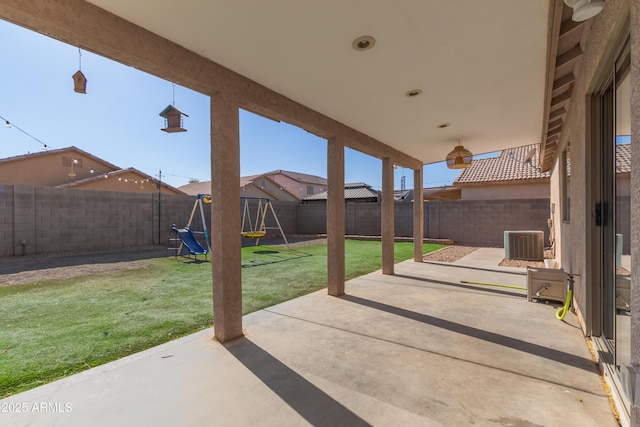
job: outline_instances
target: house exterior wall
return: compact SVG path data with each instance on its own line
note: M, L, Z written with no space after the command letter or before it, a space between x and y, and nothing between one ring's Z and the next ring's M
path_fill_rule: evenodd
M640 135L640 53L640 0L608 0L602 12L587 23L590 27L583 44L584 51L575 83L564 130L558 143L556 155L560 155L570 142L571 178L568 191L570 196L570 221L561 224L558 237L561 250L560 265L566 271L576 274L574 288L574 307L581 320L581 324L586 334L599 336L600 318L598 307L602 304L596 291L600 279L592 276L591 265L602 255L593 243L594 237L599 230L595 225L594 217L596 196L593 169L599 167L593 162L592 147L589 99L611 68L616 46L622 34L625 22L630 18L631 84L631 156L633 165L640 164L640 151L638 147ZM630 241L629 247L625 244L623 251L631 254L631 282L637 284L640 277L640 264L637 251L640 240L640 176L633 171L629 188L621 182L620 189L631 195L617 199L621 207L631 212L631 219L617 218L621 222L627 222L625 233ZM640 363L640 290L638 286L631 286L631 363L637 367ZM557 161L553 170L551 201L562 208L563 198L559 189L561 169ZM631 402L631 425L640 425L640 407ZM623 425L630 421L625 419Z
M561 238L563 231L563 226L562 207L560 202L562 195L561 196L560 167L560 159L556 158L550 180L550 218L552 221L552 228L550 231L550 238L552 242L552 251L557 261L558 265L562 265L563 255L563 239Z
M120 191L138 193L152 193L157 192L157 183L154 181L148 181L148 179L132 171L128 171L106 178L94 179L87 182L80 182L74 185L70 188L81 189L88 189L104 191ZM180 195L184 193L178 192L169 187L163 186L162 192L167 194Z
M98 162L78 152L71 151L69 152L59 152L27 158L20 158L10 161L2 162L0 168L0 183L5 184L29 184L37 186L50 186L52 187L87 178L96 176L90 172L91 166L102 173L114 171L114 169ZM76 175L73 179L68 176L72 169L68 165L69 159L76 159L80 162L74 165L73 171Z
M298 201L291 194L283 190L280 185L267 178L259 178L241 188L240 192L241 196L250 197L260 197L269 198L273 200L290 201Z
M640 365L640 289L638 285L640 277L640 258L637 251L640 246L640 175L636 169L631 175L630 206L631 217L630 224L631 258L631 281L635 285L631 287L631 364L636 367ZM631 164L640 166L640 1L635 0L631 2L630 21L631 59L631 137L632 141L631 148ZM640 425L640 406L633 402L631 410L631 420L634 425ZM640 392L636 389L636 395Z
M548 182L536 182L538 183L516 184L510 184L506 183L481 185L466 185L461 188L461 200L495 200L518 199L529 199L548 198L550 194Z
M587 96L594 90L594 86L602 76L607 58L614 46L625 21L629 3L623 0L611 0L600 14L590 22L591 28L587 35L579 73L576 78L565 129L559 142L556 153L558 156L570 141L571 177L568 190L571 202L570 223L562 223L561 232L557 238L569 244L563 246L561 266L567 271L577 274L574 290L574 297L580 314L587 317L585 324L585 332L589 333L590 312L587 288L591 286L594 279L590 277L589 266L593 255L591 248L593 202L590 159L588 143L587 126ZM558 191L554 191L553 203L562 207ZM557 162L557 167L552 171L555 176L561 172ZM559 184L559 179L554 179L555 186Z

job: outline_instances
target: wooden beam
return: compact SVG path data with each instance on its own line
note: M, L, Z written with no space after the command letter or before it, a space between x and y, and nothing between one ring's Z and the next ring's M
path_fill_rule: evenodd
M575 77L573 73L570 73L566 75L555 80L553 84L553 90L555 91L569 85L573 82L575 81Z
M579 44L575 46L575 47L557 57L556 60L556 69L578 58L583 52Z
M567 110L563 107L560 108L555 110L554 110L549 114L549 118L550 120L557 117L561 116L567 113Z
M551 106L555 106L566 101L571 99L571 95L570 91L567 91L553 98L551 102Z
M559 37L561 37L565 36L570 33L579 28L583 25L584 22L578 22L574 21L570 18L561 23Z
M550 123L549 124L548 128L550 129L548 130L552 130L558 127L562 127L563 121L561 118Z
M540 137L541 141L545 139L548 128L548 119L551 109L551 102L553 95L553 83L555 74L559 40L559 36L563 13L565 6L563 0L548 0L549 10L547 25L547 51L546 64L543 120ZM542 159L545 154L545 145L541 143L541 150L539 164L541 168L543 164Z
M560 138L558 135L554 135L546 139L545 144L546 147L548 148L555 144Z
M559 135L562 131L562 127L558 127L558 128L548 131L547 136L547 140L554 136L558 136L559 138Z

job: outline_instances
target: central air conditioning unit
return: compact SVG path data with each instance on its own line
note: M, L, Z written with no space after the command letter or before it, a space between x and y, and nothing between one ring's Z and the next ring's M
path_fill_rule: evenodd
M544 235L543 231L504 231L504 239L505 259L542 261L544 258Z

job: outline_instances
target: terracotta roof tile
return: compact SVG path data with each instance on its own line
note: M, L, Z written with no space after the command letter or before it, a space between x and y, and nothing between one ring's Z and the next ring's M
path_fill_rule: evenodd
M538 148L537 144L533 144L509 149L501 151L498 157L482 159L474 159L471 166L463 171L454 182L459 184L470 183L506 181L510 181L546 178L550 176L550 172L540 172L538 166ZM531 150L535 151L531 156Z

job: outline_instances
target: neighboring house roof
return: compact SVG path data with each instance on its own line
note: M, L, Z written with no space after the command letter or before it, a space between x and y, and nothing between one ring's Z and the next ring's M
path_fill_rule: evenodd
M427 188L423 188L423 200L457 200L461 199L461 189L450 186L442 186L444 187ZM414 192L412 188L408 190L394 190L394 197L396 201L414 201Z
M281 174L297 181L304 183L320 185L327 185L327 180L324 178L318 176L307 174L290 171L284 170L276 170L271 172L266 173L263 175L272 175Z
M261 179L269 180L272 184L277 186L283 191L290 195L293 199L298 200L298 197L286 188L274 181L273 175L282 175L288 178L301 183L306 184L321 185L326 187L327 183L326 179L318 176L284 170L276 170L266 173L240 177L240 189L250 185L262 186L255 182ZM202 182L192 183L179 187L179 189L190 195L207 194L211 192L211 181L204 181Z
M379 196L379 192L371 188L371 186L364 183L358 182L360 183L346 183L345 185L344 196L345 200L368 199L377 199ZM315 195L304 198L303 201L327 200L327 191L324 191Z
M67 153L68 152L77 152L101 165L113 170L118 170L121 168L74 146L58 149L51 149L43 151L10 157L0 159L0 164L13 162L21 160L25 160Z
M211 181L204 181L200 182L195 182L191 183L178 187L178 189L185 193L190 195L207 194L211 194Z
M462 171L454 182L454 185L463 184L498 182L510 182L526 180L533 180L548 179L550 176L550 172L541 172L537 166L539 163L538 159L539 153L537 144L533 144L501 151L498 157L482 159L474 159L470 167Z
M106 178L117 178L121 175L131 174L138 175L143 182L151 182L156 188L159 181L157 179L134 168L128 168L126 169L121 169L106 173L101 173L91 177L83 179L60 185L57 187L67 187L69 188L80 187L90 183L102 180ZM162 187L168 189L177 194L186 194L179 189L162 182Z
M504 183L528 180L538 180L550 178L550 172L541 172L537 166L539 153L537 144L533 144L514 148L501 151L498 157L482 159L474 159L470 167L462 171L454 182L455 186L467 184L504 182ZM631 171L631 157L630 144L617 144L616 149L616 173L627 173ZM527 159L532 150L536 150L531 157Z
M257 174L259 175L255 175L240 177L240 186L241 188L252 183L257 179L264 176L266 174Z

